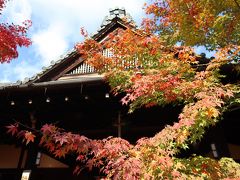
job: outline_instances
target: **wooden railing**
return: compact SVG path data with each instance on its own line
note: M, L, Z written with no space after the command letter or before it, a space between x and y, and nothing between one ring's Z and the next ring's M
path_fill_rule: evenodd
M90 65L85 63L84 61L83 63L82 63L76 68L68 73L69 74L71 75L76 74L83 74L94 73L97 71L93 68L95 67L90 66Z
M116 67L120 67L126 70L137 68L140 69L144 67L145 66L154 66L154 64L158 63L151 60L146 61L144 64L139 64L138 59L138 58L133 59L129 60L121 60L121 62L120 63L116 63ZM97 70L95 68L88 64L84 62L83 61L80 65L73 70L66 74L70 75L83 74L97 73ZM107 49L106 49L101 53L106 57L113 57L113 54L111 50ZM108 69L107 64L105 68Z

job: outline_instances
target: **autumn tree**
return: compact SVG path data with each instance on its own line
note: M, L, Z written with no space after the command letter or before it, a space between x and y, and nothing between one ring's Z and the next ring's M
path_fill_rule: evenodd
M104 42L98 43L89 37L83 32L86 38L84 42L79 44L75 47L86 61L96 68L98 72L104 74L111 87L114 94L125 94L121 100L122 104L129 106L129 113L140 107L164 106L168 104L180 104L185 105L176 122L172 125L168 125L153 137L139 139L134 146L121 138L110 137L102 140L92 140L80 135L65 131L51 124L44 125L40 131L31 132L20 128L18 123L8 126L8 132L21 137L28 143L34 140L35 135L41 135L41 144L58 157L63 157L69 153L76 152L79 165L74 172L78 173L84 167L91 169L96 166L106 175L106 179L211 179L240 178L240 165L229 158L223 158L219 160L198 156L192 156L188 158L179 158L178 155L182 149L188 148L190 144L200 141L208 127L213 126L221 119L221 115L231 104L239 102L239 84L223 84L221 80L220 67L227 63L239 63L240 48L239 43L239 6L238 1L220 1L166 0L157 0L146 6L146 12L151 15L151 19L144 19L142 30L134 29L120 30L109 35ZM217 51L215 59L204 65L203 71L198 69L201 65L191 46L204 45L209 48ZM113 53L114 57L104 57L101 52L106 48L110 49ZM174 46L176 42L181 42L183 46Z
M240 29L240 4L239 0L221 0L217 1L213 0L206 1L206 0L195 1L191 0L154 0L150 5L146 6L146 13L151 15L154 17L151 19L147 19L143 22L147 25L149 31L156 31L160 33L162 38L171 44L175 44L177 42L181 42L185 45L193 46L196 45L203 45L210 49L214 49L227 46L231 44L234 45L239 45L240 37L239 31Z
M27 31L31 24L31 21L27 20L21 25L16 25L8 23L0 23L0 61L1 63L8 62L14 58L18 58L18 54L17 47L21 47L23 46L28 47L31 43L30 39L26 37L26 35ZM0 0L0 16L2 11L5 7L6 2L7 4L7 0Z

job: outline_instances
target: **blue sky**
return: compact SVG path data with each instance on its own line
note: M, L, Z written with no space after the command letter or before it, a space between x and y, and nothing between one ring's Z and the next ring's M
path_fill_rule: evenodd
M8 64L0 64L0 82L14 82L18 80L24 80L25 77L30 77L39 72L43 66L48 66L51 61L55 61L62 55L73 48L75 43L81 41L80 28L84 27L90 34L96 32L105 16L108 15L110 8L120 7L124 7L128 13L132 16L136 23L139 25L144 14L144 10L142 8L145 0L69 0L11 0L7 5L3 12L3 16L1 17L1 21L12 22L16 24L20 24L27 19L31 19L33 24L28 33L28 35L34 43L28 48L19 48L19 57L13 60ZM197 53L200 53L205 50L201 47L197 49Z

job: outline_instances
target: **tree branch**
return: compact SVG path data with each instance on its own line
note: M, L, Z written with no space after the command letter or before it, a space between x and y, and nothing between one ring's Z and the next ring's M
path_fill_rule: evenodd
M240 9L240 4L236 1L238 0L233 0L239 9Z
M31 127L24 124L20 122L15 120L14 118L13 120L14 122L20 125L25 128L34 132L41 133L41 131L34 128L31 128Z
M235 111L240 109L240 106L236 106L238 107L230 108L229 110L230 112Z
M198 64L194 64L193 67L197 67L206 66L210 64L211 63L217 64L223 62L230 62L233 60L220 60L222 61L212 62L211 61L207 63Z

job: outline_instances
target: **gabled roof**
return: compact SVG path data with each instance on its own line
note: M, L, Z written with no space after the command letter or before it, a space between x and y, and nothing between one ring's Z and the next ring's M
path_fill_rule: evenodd
M84 59L82 59L80 54L75 50L77 49L72 49L59 59L56 61L52 61L50 66L46 67L43 67L43 71L42 71L38 73L34 76L30 78L26 78L24 82L20 82L17 84L27 84L29 85L33 83L37 83L49 81L55 81L64 75L72 70L72 71L83 63L84 63ZM92 38L96 40L96 41L100 41L104 39L108 34L112 32L118 28L122 28L125 29L128 27L136 28L136 26L131 16L127 13L126 12L124 8L117 8L113 9L110 9L109 14L109 15L105 17L100 27L97 31L97 32L92 35Z
M100 27L94 35L92 35L93 39L97 40L95 41L100 41L108 34L114 30L118 27L127 28L125 27L129 26L133 28L136 28L136 25L129 13L126 13L125 9L123 8L117 8L113 9L110 9L109 13L111 14L107 16L106 15ZM115 29L113 28L114 26L115 28Z

